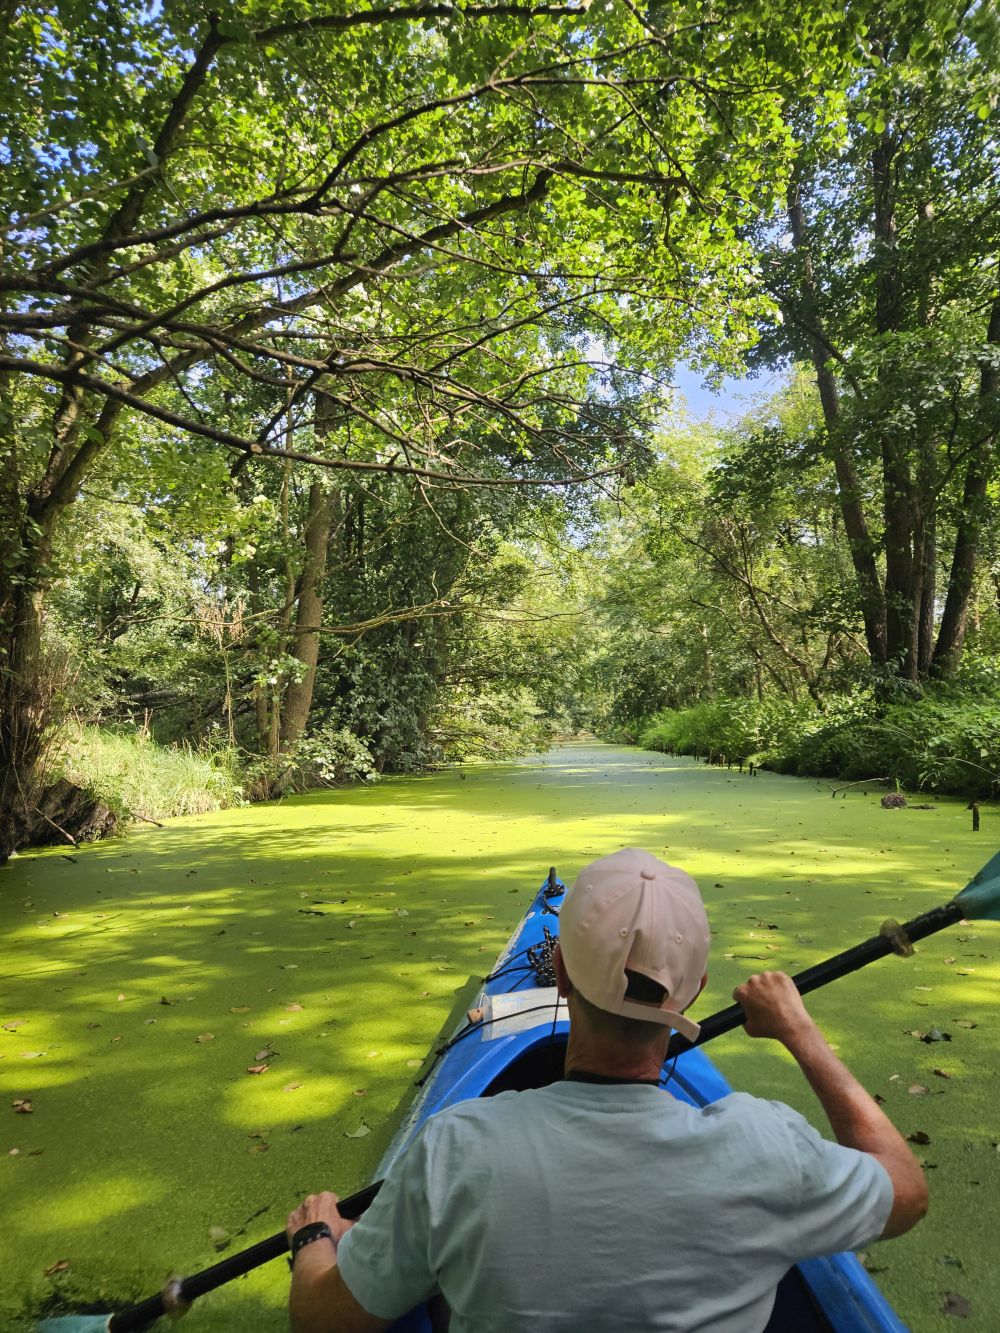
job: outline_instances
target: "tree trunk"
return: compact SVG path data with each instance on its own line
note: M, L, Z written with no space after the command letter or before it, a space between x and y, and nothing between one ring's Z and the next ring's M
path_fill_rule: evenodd
M840 398L835 377L829 366L829 348L817 310L815 273L805 236L805 218L798 185L788 191L788 220L793 242L803 258L803 280L800 304L816 375L827 433L827 447L836 475L841 515L855 573L869 656L874 666L885 664L885 603L875 556L875 547L861 503L861 485L844 434L840 418Z
M793 241L803 260L801 303L827 431L828 451L835 470L842 517L854 568L869 655L874 665L883 665L886 659L885 604L871 537L861 501L861 485L843 433L837 384L829 365L830 351L817 310L817 285L811 256L806 243L804 213L799 188L793 185L788 194L788 212Z
M923 569L914 543L914 498L910 461L906 441L890 430L883 433L880 440L883 480L885 568L886 661L902 677L916 682L918 674L918 580ZM898 331L902 312L902 291L898 265L898 245L896 219L896 143L890 131L884 132L871 157L876 280L875 287L875 327L878 335L892 335Z
M285 751L294 744L305 728L312 702L319 651L323 604L323 581L325 577L331 527L331 510L330 497L320 482L313 482L310 487L305 532L305 562L298 583L295 623L293 631L292 654L301 667L298 677L289 684L285 697L281 723L280 748Z
M933 509L923 520L920 536L920 557L919 596L917 630L917 651L919 676L923 681L929 674L933 655L936 603L937 571L937 528L936 513Z
M946 598L931 668L935 675L946 678L954 674L961 659L975 579L981 533L990 505L987 493L992 467L992 452L999 431L994 427L983 432L971 449L965 476L961 514L958 523ZM993 410L995 422L998 411L997 398L1000 393L1000 372L995 365L984 360L981 367L979 398L988 411ZM986 342L991 346L1000 345L1000 294L993 301Z
M12 530L20 536L16 558L14 542L7 545L8 559L4 571L8 587L0 597L0 865L22 843L33 821L33 808L43 785L38 764L44 750L53 683L43 670L41 649L44 588L41 573L45 563L45 546L31 546L28 525L16 525Z

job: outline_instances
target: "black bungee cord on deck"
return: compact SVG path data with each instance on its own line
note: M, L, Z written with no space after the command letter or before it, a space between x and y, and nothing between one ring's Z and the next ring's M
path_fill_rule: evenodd
M501 967L484 978L484 984L515 971L522 973L511 989L516 990L533 976L539 988L556 985L553 960L554 951L558 941L556 936L543 924L543 940L516 953ZM433 1072L441 1058L459 1042L480 1029L532 1012L547 1011L551 1006L544 1004L524 1009L500 1017L470 1022L435 1051L433 1060L426 1072L416 1081L415 1086L422 1087ZM557 877L555 868L551 866L543 896L542 912L558 916L559 908L552 905L552 900L565 894L565 885ZM550 1038L554 1039L559 1010L559 998L552 1007L553 1019ZM523 958L527 961L521 963L517 961Z
M483 1028L514 1019L533 1012L548 1011L554 1007L549 1004L541 1004L512 1012L498 1017L470 1022L439 1048L435 1051L434 1060L425 1074L415 1082L415 1086L420 1087L427 1081L440 1059L460 1041ZM554 1008L558 1009L558 1002Z

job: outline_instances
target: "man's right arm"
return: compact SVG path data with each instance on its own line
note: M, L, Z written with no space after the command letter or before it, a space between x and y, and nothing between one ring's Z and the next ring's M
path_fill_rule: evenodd
M882 1237L900 1236L918 1223L927 1211L928 1193L923 1171L902 1136L867 1091L858 1082L831 1048L808 1012L791 978L780 972L766 972L752 976L733 992L734 999L744 1008L746 1032L752 1037L771 1038L782 1042L796 1060L823 1107L838 1143L873 1155L887 1171L893 1187L893 1203Z

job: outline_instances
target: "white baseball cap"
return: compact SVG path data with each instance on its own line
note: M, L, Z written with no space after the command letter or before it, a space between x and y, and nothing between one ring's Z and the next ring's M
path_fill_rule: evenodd
M591 1004L604 1011L672 1027L693 1042L701 1029L681 1012L699 994L710 945L710 931L700 892L694 879L681 869L668 865L644 850L629 847L586 865L565 898L559 913L559 943L571 982ZM665 994L660 1006L624 998L628 981L626 969L643 975L664 986Z

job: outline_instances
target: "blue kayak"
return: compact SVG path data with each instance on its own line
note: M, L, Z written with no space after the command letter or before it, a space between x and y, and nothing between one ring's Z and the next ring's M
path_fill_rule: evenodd
M552 870L498 960L468 1016L435 1054L417 1095L381 1161L376 1175L382 1177L427 1117L466 1099L543 1086L561 1079L569 1027L564 1003L559 1002L551 971L551 950L558 935L558 908L566 887ZM781 1282L767 1333L907 1333L907 1329L854 1255L845 1253L799 1263ZM670 1094L699 1108L733 1091L700 1047L677 1056L669 1076ZM392 1325L396 1333L432 1333L432 1315L424 1306Z

